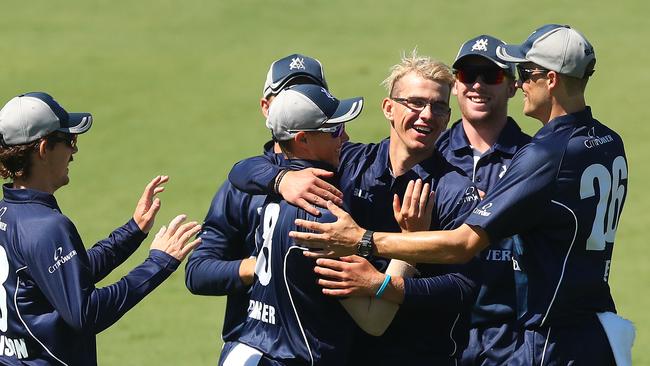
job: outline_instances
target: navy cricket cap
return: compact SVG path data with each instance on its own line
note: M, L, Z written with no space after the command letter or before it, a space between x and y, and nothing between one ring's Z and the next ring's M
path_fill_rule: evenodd
M283 90L275 98L269 109L266 125L272 132L274 139L278 141L290 140L299 131L317 131L323 128L330 128L340 124L348 122L354 119L361 113L363 106L363 97L358 97L340 100L331 95L328 90L323 87L311 84L299 84Z
M263 89L263 97L266 98L273 94L277 94L286 86L288 82L298 77L305 77L312 80L314 84L321 86L327 89L328 87L324 76L322 64L316 59L300 54L292 54L276 61L271 64Z
M577 78L589 77L593 72L593 67L595 63L595 55L593 47L581 33L567 25L547 24L537 29L520 45L503 45L498 48L497 55L501 60L518 63L531 62L549 70L555 71L562 74Z
M499 39L488 35L480 35L465 42L460 48L452 67L457 70L462 65L465 58L469 56L479 56L489 60L499 67L508 71L511 75L515 75L515 68L514 64L500 60L497 56L496 51L498 46L506 44Z
M92 124L92 115L88 113L69 113L54 100L52 96L43 92L32 92L12 98L0 111L0 137L3 144L9 146L25 144L35 141L55 131L73 134L80 134L89 130Z

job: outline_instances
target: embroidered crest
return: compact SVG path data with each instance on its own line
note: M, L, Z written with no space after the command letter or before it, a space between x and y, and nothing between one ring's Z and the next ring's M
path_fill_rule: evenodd
M480 39L476 40L475 44L472 46L471 51L487 51L488 41L487 37L486 39Z

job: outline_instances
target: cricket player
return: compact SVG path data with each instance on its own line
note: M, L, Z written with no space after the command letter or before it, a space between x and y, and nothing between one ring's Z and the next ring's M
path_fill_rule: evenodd
M25 93L12 99L0 111L0 176L11 181L3 186L3 198L0 202L0 343L0 365L97 365L95 334L109 327L171 275L185 257L201 240L189 241L201 228L196 222L182 223L185 217L181 215L172 220L167 228L163 227L154 238L147 259L116 283L100 288L94 286L135 252L153 225L161 201L153 197L164 189L161 185L169 179L159 175L148 184L137 205L133 218L86 251L75 225L62 212L53 193L69 183L68 168L78 150L77 136L88 131L93 123L90 113L67 113L48 93Z
M501 60L518 63L519 83L524 95L524 113L542 122L543 126L528 144L517 153L507 171L463 225L456 230L402 234L388 233L371 233L374 253L392 258L439 263L454 263L468 260L495 240L518 234L513 259L516 281L522 285L517 297L519 324L518 346L507 365L554 364L629 365L634 330L628 322L617 316L608 281L615 236L627 191L628 167L622 140L618 134L594 118L585 100L584 93L596 61L593 47L581 33L568 26L550 24L538 28L520 45L506 45L498 48L497 53ZM327 205L339 219L334 225L298 221L299 226L322 233L294 232L290 235L303 245L319 247L330 255L354 254L358 242L369 234L333 203ZM620 326L618 332L609 332L613 322Z
M247 317L240 332L239 341L222 355L224 365L339 365L344 363L348 354L349 338L352 334L353 321L338 301L322 294L313 271L314 261L303 256L304 249L294 245L287 232L297 229L293 221L298 218L323 222L333 221L334 217L324 209L318 218L276 196L269 196L265 202L261 215L261 224L257 230L258 242L260 246L255 269L256 279L251 291ZM353 98L339 101L323 87L314 85L296 85L281 92L270 106L267 125L287 158L290 169L301 169L313 167L334 171L339 162L339 155L343 142L348 139L344 129L344 124L356 118L362 110L364 98Z
M491 190L508 169L516 152L531 140L508 114L508 102L515 94L515 65L498 59L495 49L505 43L489 35L479 35L462 44L453 65L456 78L452 92L456 96L461 116L437 141L436 146L450 163L462 169L472 180L483 195ZM480 288L472 314L470 336L467 349L463 353L462 365L497 365L506 363L515 344L514 326L517 318L515 284L512 258L514 238L507 238L492 244L478 255L481 259Z
M344 204L365 226L387 231L398 231L402 229L392 214L394 205L403 196L409 181L419 179L429 184L436 193L433 205L433 213L429 228L454 228L462 223L479 200L476 189L466 177L444 159L435 149L434 143L449 121L451 87L454 79L450 69L442 63L414 54L405 57L393 68L385 83L389 95L382 102L382 110L390 126L390 137L376 144L343 144L338 172ZM380 366L402 362L407 364L434 363L442 365L455 363L466 342L469 310L474 301L475 283L471 266L439 265L417 265L420 274L413 279L402 276L388 276L369 265L369 260L383 271L385 259L372 258L361 246L359 251L349 254L361 254L339 261L319 260L316 270L322 277L319 281L327 294L341 296L365 296L378 293L384 283L381 298L401 305L392 322L379 338L360 333L356 337L349 364L372 363ZM284 197L284 192L303 192L303 202L324 204L310 183L305 187L292 181L292 177L266 157L255 157L236 164L229 176L233 184L247 190L260 189L268 194L268 187L275 187ZM318 187L331 196L335 190L331 187L319 182ZM300 205L301 200L293 200L293 204ZM363 281L366 286L356 286Z
M263 205L266 195L251 195L236 189L226 180L215 194L202 226L199 236L202 240L201 244L189 257L185 273L186 286L193 294L213 296L227 296L222 332L223 348L222 353L227 353L233 341L237 340L240 330L247 315L250 287L253 282L257 251L255 240L255 231L260 221L259 211ZM298 84L313 84L327 88L321 63L316 59L300 54L292 54L275 61L271 64L264 84L260 107L265 119L268 115L268 109L279 92L290 86ZM276 142L270 141L264 145L264 154L272 158L281 151Z

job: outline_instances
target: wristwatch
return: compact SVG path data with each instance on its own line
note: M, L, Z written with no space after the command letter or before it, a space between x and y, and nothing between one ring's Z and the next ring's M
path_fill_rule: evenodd
M374 232L370 230L366 230L366 231L363 235L361 240L357 244L357 254L362 257L366 258L372 255L374 245L373 236Z

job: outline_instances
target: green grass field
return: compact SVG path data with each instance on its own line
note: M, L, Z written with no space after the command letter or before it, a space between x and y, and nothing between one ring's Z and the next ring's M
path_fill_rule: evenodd
M402 3L391 1L237 1L103 0L54 2L38 0L27 2L5 2L0 27L0 103L22 92L43 90L51 93L70 111L92 111L96 120L91 132L80 138L80 150L71 166L71 184L56 193L62 209L75 222L88 247L129 218L144 185L156 174L171 175L156 228L180 212L202 221L212 197L234 162L259 152L269 135L257 106L269 62L296 51L321 59L332 91L339 97L362 95L366 98L366 110L348 129L353 140L373 142L387 135L388 126L378 108L385 93L379 84L402 53L417 47L420 53L451 63L462 41L486 32L513 44L523 41L534 28L545 23L567 23L583 31L594 45L598 61L595 75L588 88L588 100L596 117L618 131L625 139L630 168L629 191L616 242L610 281L619 312L636 323L638 332L634 353L635 365L649 365L650 323L649 267L643 236L650 220L650 198L642 192L650 177L646 161L649 156L650 127L646 119L650 56L646 41L650 36L646 15L650 9L646 0L634 0L602 3L584 0L527 3L510 0L497 2L416 0ZM214 365L221 346L222 299L192 296L184 287L182 269L114 326L98 336L100 365ZM532 135L541 125L523 116L520 93L511 102L511 115ZM113 273L104 283L116 281L146 256L149 240L130 260ZM455 107L451 119L459 118Z

